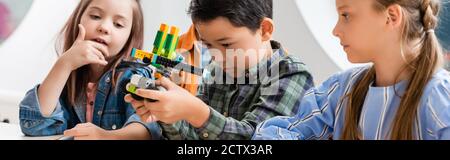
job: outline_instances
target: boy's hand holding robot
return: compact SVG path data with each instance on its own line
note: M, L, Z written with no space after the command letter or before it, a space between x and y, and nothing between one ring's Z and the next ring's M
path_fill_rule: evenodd
M152 72L150 78L145 77L140 75L132 75L129 83L125 87L126 91L131 94L134 99L140 101L145 99L135 94L138 89L148 89L153 90L166 91L165 88L156 84L156 80L162 77L170 77L173 68L182 71L189 72L201 76L203 71L199 68L183 63L184 59L183 57L175 52L176 47L178 43L179 38L178 36L179 32L179 28L172 26L168 34L169 28L167 24L161 24L160 29L157 33L154 43L153 49L151 53L142 50L134 49L132 50L131 57L136 61L132 63L137 63L142 64L148 67ZM150 102L156 102L156 100L146 99Z

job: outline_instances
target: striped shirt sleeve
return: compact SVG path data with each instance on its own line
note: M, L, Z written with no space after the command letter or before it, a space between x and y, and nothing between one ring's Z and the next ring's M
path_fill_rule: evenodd
M335 108L337 105L339 98L335 97L341 97L341 91L342 93L341 85L336 75L326 81L316 88L308 90L301 102L298 113L293 117L283 117L281 116L273 118L262 123L258 126L252 139L259 140L300 140L323 139L327 139L332 135L335 116Z
M427 133L432 137L434 137L439 140L444 140L442 139L450 140L450 84L449 79L442 81L435 85L431 90L425 105L426 107L425 111L427 119Z

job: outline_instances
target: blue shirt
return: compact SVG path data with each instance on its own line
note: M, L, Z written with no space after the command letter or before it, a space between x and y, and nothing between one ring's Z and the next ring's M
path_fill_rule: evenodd
M347 100L343 97L349 93L356 81L367 70L367 66L350 70L345 72L336 74L316 88L309 90L301 102L299 111L295 117L276 117L268 120L262 123L258 126L252 139L279 140L317 140L338 139L342 136L345 119L344 115L347 107ZM414 130L414 134L417 139L424 140L450 139L450 73L442 69L433 76L424 89L417 115ZM397 111L401 98L397 96L395 91L402 96L408 84L407 80L393 86L383 87L375 87L371 85L367 93L360 118L359 128L362 139L373 140L389 139L390 135L391 125Z
M142 122L131 105L131 104L125 102L124 97L126 94L123 87L128 81L133 74L138 74L146 77L150 77L150 71L143 68L127 68L123 67L117 70L117 74L122 73L122 74L117 82L117 88L112 88L112 70L104 74L98 83L98 87L96 92L94 109L92 123L106 130L112 130L119 129L131 123L139 123L143 125L147 128L153 139L159 139L161 136L161 130L157 123L150 123L146 124ZM37 86L30 90L20 104L20 112L19 116L21 129L24 134L28 136L45 136L62 134L65 130L70 129L81 123L86 123L86 105L72 106L67 102L65 97L61 96L54 111L50 117L45 117L41 114L37 91L39 86L38 84Z

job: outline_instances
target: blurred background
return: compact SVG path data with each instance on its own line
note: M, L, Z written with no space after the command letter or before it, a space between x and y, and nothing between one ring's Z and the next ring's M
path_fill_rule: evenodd
M8 121L12 123L18 123L18 105L25 92L43 80L56 60L55 44L56 36L80 0L65 0L61 1L51 0L0 0L0 71L1 75L0 82L0 121ZM333 73L353 67L346 59L345 54L342 50L338 40L331 33L337 19L334 1L330 0L313 1L309 0L274 0L274 20L276 24L274 39L281 41L284 47L307 64L313 74L316 83L320 83ZM179 26L183 32L187 30L191 23L190 19L186 13L189 2L188 0L141 0L145 16L145 50L151 50L153 39L160 23L166 23ZM441 14L441 20L439 28L436 32L445 49L450 50L450 0L444 0L444 8ZM448 62L446 67L450 70L450 66ZM448 52L446 59L450 59Z

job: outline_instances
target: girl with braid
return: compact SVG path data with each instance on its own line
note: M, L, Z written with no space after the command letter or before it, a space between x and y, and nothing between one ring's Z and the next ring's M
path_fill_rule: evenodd
M379 140L383 139L394 140L431 140L450 139L450 74L443 69L443 52L434 31L438 24L438 15L441 4L440 0L336 0L337 11L339 15L339 19L332 34L339 38L350 62L355 63L370 63L370 65L352 69L334 75L317 87L309 90L301 102L297 115L293 117L276 117L259 124L253 139L294 139L303 140L326 139L359 140Z

